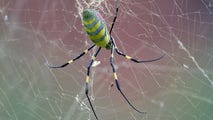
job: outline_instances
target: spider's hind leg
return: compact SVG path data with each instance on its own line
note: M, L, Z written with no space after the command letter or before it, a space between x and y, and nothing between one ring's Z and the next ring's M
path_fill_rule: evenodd
M65 67L70 64L76 60L77 60L84 55L88 53L88 51L89 51L95 46L97 45L95 44L93 44L93 45L89 47L89 48L85 50L79 55L73 59L72 59L65 63L61 65L57 66L50 65L47 61L47 66L50 68L61 68Z
M117 75L114 65L114 49L115 51L114 45L112 45L111 52L110 62L113 72L116 85L116 86L118 90L129 105L136 111L142 114L145 114L146 112L138 110L134 105L131 104L133 103L131 103L123 92L121 88L120 89L120 84L118 78L117 79Z
M115 47L115 50L117 54L122 56L129 60L130 60L137 63L151 62L153 62L161 59L165 56L164 52L161 56L151 59L145 60L139 60L134 58L130 56L125 54L119 50L117 46L113 37L111 37L112 42Z

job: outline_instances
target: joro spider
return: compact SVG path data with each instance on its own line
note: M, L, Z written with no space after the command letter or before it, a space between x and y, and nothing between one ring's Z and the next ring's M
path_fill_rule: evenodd
M89 47L89 48L85 50L79 55L73 59L70 60L64 64L63 64L59 66L53 66L48 64L48 67L53 68L62 68L72 63L77 60L81 57L86 54L93 48L96 46L100 47L95 51L95 52L92 57L87 68L87 74L85 82L86 82L85 87L85 93L88 100L91 108L96 119L98 120L98 117L93 106L89 96L89 85L90 79L89 77L90 73L90 69L95 59L100 51L102 47L108 49L106 50L111 50L110 62L112 69L116 85L117 89L125 100L131 107L132 108L139 113L143 114L146 113L146 112L138 110L128 99L121 89L120 85L115 68L114 63L114 52L115 50L117 54L122 56L129 60L130 60L136 63L151 62L159 60L162 58L163 58L164 54L163 54L159 57L153 59L145 60L138 60L133 58L128 55L125 54L119 50L116 44L114 39L111 35L113 28L117 18L119 8L116 5L116 10L115 15L113 21L111 25L110 31L108 33L107 27L104 21L99 12L94 9L84 9L83 12L83 20L84 28L90 38L94 44Z

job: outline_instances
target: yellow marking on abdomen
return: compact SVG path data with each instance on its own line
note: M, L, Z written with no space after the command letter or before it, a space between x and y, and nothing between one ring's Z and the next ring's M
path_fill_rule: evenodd
M96 31L100 26L101 25L101 21L97 21L99 22L95 25L94 26L93 28L89 29L85 27L84 28L87 32L91 33Z
M92 40L96 40L99 39L104 36L105 32L105 28L103 26L103 28L100 32L93 36L90 36L91 41Z
M84 21L82 22L86 25L91 24L97 19L95 17L90 20Z
M96 43L98 46L103 47L104 47L108 44L109 40L109 35L107 33L104 39L104 40L101 41Z

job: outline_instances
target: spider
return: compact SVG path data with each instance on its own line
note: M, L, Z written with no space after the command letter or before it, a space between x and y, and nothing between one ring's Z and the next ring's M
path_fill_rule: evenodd
M123 92L120 86L120 84L117 75L114 63L114 52L118 53L117 54L122 56L129 60L134 61L132 62L138 63L151 62L159 60L165 55L163 54L159 57L147 60L140 60L133 58L128 55L125 54L119 50L116 44L114 39L111 34L118 15L118 12L119 8L117 4L115 11L115 15L109 31L108 33L107 27L104 20L101 16L99 12L94 9L84 9L82 15L83 15L83 19L82 21L84 25L84 28L90 39L92 40L93 44L88 49L84 50L81 54L65 63L59 66L54 66L47 64L51 68L61 68L65 67L70 64L82 57L83 55L87 54L90 50L96 46L98 46L98 48L92 56L92 57L87 68L87 74L85 82L85 93L88 100L90 106L96 119L98 120L98 117L93 106L89 96L89 85L90 79L89 77L90 73L90 69L95 59L99 53L101 49L102 48L106 48L106 50L111 50L110 62L112 69L116 86L117 89L120 93L129 106L139 113L143 114L147 112L139 110L129 101L129 100Z

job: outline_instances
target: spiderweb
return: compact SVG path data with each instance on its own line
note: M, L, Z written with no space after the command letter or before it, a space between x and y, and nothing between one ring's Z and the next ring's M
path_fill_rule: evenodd
M213 20L213 1L209 0L120 0L118 18L113 31L113 35L120 50L132 56L142 59L149 59L160 56L162 52L166 54L164 58L156 62L137 64L115 55L115 62L119 79L123 90L129 99L138 109L146 111L146 115L139 114L130 108L115 87L108 87L114 82L113 75L109 61L110 51L102 50L96 60L97 65L92 68L90 76L91 80L90 89L90 96L98 116L102 120L212 120L213 102L213 63ZM59 0L55 1L51 0L1 0L0 3L0 111L0 120L93 120L95 119L84 93L84 89L87 66L93 51L67 67L62 69L49 69L46 65L47 60L50 64L59 65L76 56L85 49L89 47L92 43L88 38L82 26L81 17L81 12L83 8L93 8L99 10L109 27L115 13L115 0Z

